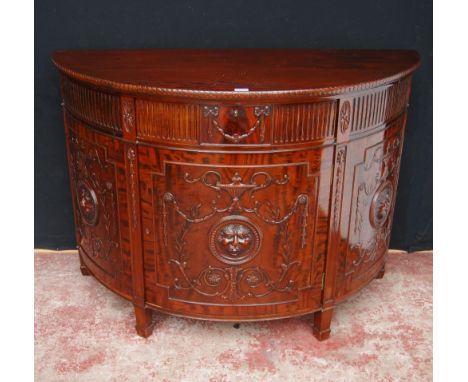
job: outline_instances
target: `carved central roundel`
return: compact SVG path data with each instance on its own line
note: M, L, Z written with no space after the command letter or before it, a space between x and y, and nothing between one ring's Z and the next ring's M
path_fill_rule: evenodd
M78 207L81 215L84 221L88 224L93 226L96 225L98 216L98 209L97 198L94 190L85 183L80 181L77 186L77 191Z
M225 263L232 264L242 264L252 259L259 251L262 237L259 228L251 221L247 218L242 216L234 215L223 218L211 228L209 239L209 243L210 249L214 256Z
M378 228L384 225L388 218L391 207L393 196L393 186L391 182L387 181L380 186L374 195L371 207L370 214L370 221L374 227Z

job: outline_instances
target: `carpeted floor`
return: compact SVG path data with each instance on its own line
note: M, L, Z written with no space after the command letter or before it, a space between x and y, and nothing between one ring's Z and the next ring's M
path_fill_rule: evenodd
M37 382L72 381L100 382L109 381L185 381L189 382L206 381L214 382L249 381L318 381L322 382L407 381L415 382L432 380L432 253L390 254L385 277L381 280L375 280L366 288L336 308L330 340L319 342L313 337L308 317L257 323L243 323L238 330L229 323L206 322L155 314L158 320L153 335L146 340L135 335L132 305L103 287L91 277L81 276L77 254L71 253L35 252L35 373Z

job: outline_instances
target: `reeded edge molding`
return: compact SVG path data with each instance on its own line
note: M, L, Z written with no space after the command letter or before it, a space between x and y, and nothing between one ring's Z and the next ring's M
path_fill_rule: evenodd
M117 92L163 96L171 96L187 98L194 98L202 100L219 100L217 99L240 101L256 100L260 98L266 98L273 99L287 97L337 96L337 95L365 90L389 84L405 77L409 75L419 67L420 63L419 61L411 67L392 76L387 77L374 81L360 83L348 86L340 86L320 88L288 90L239 92L229 91L197 90L170 88L164 88L149 86L124 83L99 78L77 72L62 66L52 59L55 66L64 74L72 78L98 87L109 88Z

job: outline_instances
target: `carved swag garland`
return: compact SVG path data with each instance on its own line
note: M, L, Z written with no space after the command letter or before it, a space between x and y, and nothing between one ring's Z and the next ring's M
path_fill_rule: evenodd
M163 196L163 225L164 245L168 246L168 208L172 207L183 220L183 224L175 239L175 256L168 261L176 267L182 279L174 278L175 287L179 289L190 289L206 296L218 296L233 301L250 297L262 297L274 292L290 292L294 286L294 280L285 280L292 267L300 265L299 261L291 259L291 242L289 236L289 221L296 212L301 211L301 247L305 249L307 236L307 222L309 206L309 198L307 194L299 194L294 203L282 217L279 209L270 202L263 203L255 199L255 193L272 185L285 185L290 181L287 173L275 180L267 172L255 172L246 184L237 172L232 176L230 183L223 183L221 174L216 171L207 171L198 178L194 178L187 172L184 177L185 183L200 183L216 192L216 198L211 201L211 211L205 215L200 216L201 203L192 207L189 211L182 211L175 196L167 191ZM207 266L195 277L189 276L187 272L186 236L191 226L208 220L219 214L229 213L212 226L209 236L209 247L212 254L220 261L231 266L225 267ZM262 241L262 233L259 227L247 217L240 214L252 214L266 223L277 226L281 240L281 251L282 263L279 277L275 280L263 269L257 266L243 268L237 265L246 263L255 257L260 249ZM229 196L229 203L223 207L217 205L223 194ZM251 203L248 207L242 201L247 193L250 197ZM266 207L267 213L262 212L262 206Z
M259 128L260 138L260 143L263 143L265 138L265 117L270 116L272 110L270 106L254 106L254 114L257 119L253 125L248 130L248 131L242 134L229 134L221 125L218 119L219 113L219 106L204 106L203 111L203 116L209 119L209 123L208 134L210 138L213 136L213 128L228 141L234 143L238 143L246 139L256 132ZM239 110L235 108L231 110L231 116L236 119L239 115Z

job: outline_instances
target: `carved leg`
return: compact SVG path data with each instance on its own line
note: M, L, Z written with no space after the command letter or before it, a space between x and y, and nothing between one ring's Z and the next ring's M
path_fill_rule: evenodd
M382 279L384 277L385 271L385 263L384 263L381 269L378 274L377 273L376 279Z
M82 259L81 255L79 255L80 265L80 269L83 276L90 276L91 274L85 264L83 260Z
M313 329L313 333L316 338L321 341L328 339L331 331L330 328L333 312L333 307L324 311L319 311L314 313Z
M152 334L154 325L152 321L152 312L150 309L144 308L138 306L134 306L135 311L136 325L136 330L138 335L145 338L149 337Z

